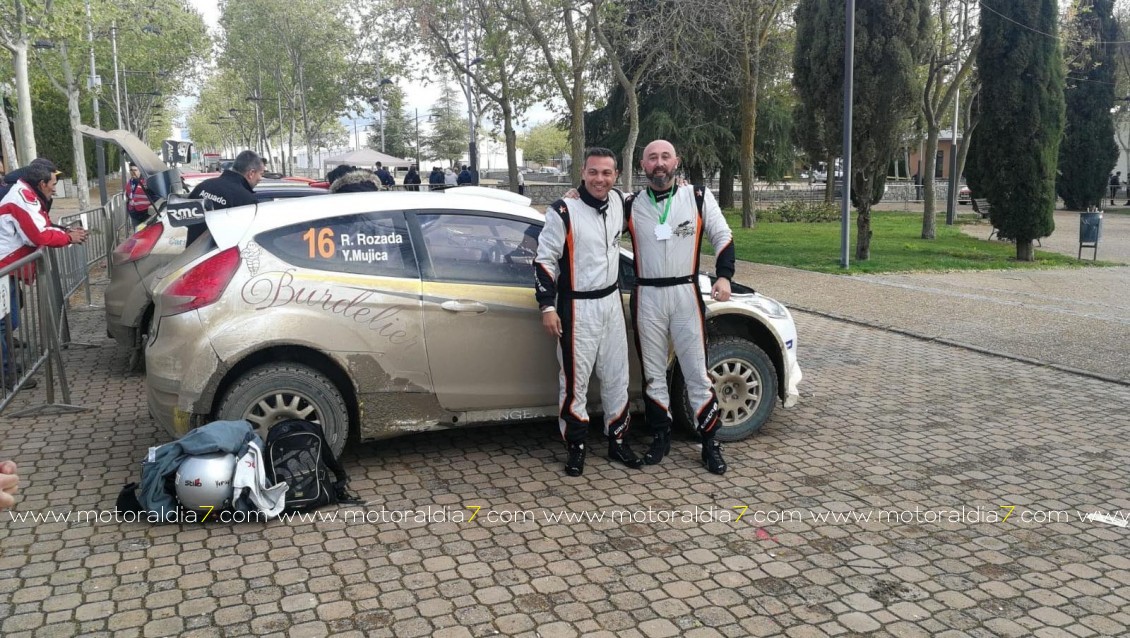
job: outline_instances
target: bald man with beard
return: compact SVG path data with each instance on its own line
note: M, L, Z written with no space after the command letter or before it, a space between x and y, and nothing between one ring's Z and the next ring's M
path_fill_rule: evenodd
M644 375L645 417L654 434L653 440L643 459L646 464L658 464L670 451L671 399L667 381L668 344L672 343L686 383L690 403L695 412L696 430L702 438L702 462L709 472L721 475L728 469L715 435L720 424L718 403L706 366L705 306L698 288L701 238L705 234L715 249L717 278L711 296L721 302L730 299L735 257L732 233L712 192L700 186L676 184L675 176L680 162L672 143L659 139L647 145L640 161L648 180L648 187L635 195L629 210L628 229L632 239L637 279L632 308L632 318Z

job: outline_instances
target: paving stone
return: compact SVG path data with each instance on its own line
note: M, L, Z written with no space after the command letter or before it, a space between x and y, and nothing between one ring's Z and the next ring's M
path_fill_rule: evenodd
M343 524L339 522L180 525L112 524L78 527L46 522L0 523L0 634L7 636L418 636L565 635L664 636L848 636L854 633L900 636L1061 636L1126 635L1130 629L1130 562L1112 529L1074 524L816 522L807 513L982 507L1023 499L1032 510L1067 510L1081 503L1127 508L1124 474L1106 469L1127 453L1123 434L1130 426L1130 392L1122 386L798 312L805 394L796 409L779 408L756 438L726 445L731 468L724 477L703 476L693 441L676 439L670 458L636 476L594 457L583 478L562 480L555 423L416 434L348 450L343 460L361 497L388 508L417 509L474 502L492 511L554 508L578 512L704 508L796 509L806 513L799 521L774 524L710 523L552 525L540 519L526 523ZM97 347L62 351L75 401L93 408L88 414L5 419L1 455L29 468L19 507L37 510L109 509L121 484L136 479L138 458L165 439L148 418L142 377L125 373L128 358L100 333L103 310L73 312L71 331Z

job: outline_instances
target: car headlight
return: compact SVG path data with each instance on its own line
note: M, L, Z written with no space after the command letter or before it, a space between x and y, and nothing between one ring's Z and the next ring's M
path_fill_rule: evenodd
M787 308L782 304L773 299L761 295L755 294L748 298L742 298L743 302L758 308L771 318L776 319L784 319L790 317Z

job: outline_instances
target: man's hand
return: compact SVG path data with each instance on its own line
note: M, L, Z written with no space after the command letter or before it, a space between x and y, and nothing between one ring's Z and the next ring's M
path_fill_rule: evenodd
M560 319L556 311L550 311L548 312L542 313L542 321L543 327L548 334L553 337L560 338L562 334L562 327Z
M88 234L86 230L81 228L75 228L67 230L67 233L70 239L71 243L78 244L84 243Z
M731 290L730 281L723 277L718 277L712 288L712 298L718 301L728 301L731 296Z
M580 197L579 191L575 188L572 188L566 192L561 198L568 199L579 199Z
M18 492L19 482L19 478L17 474L17 467L15 463L11 461L0 462L0 510L13 508L15 504L14 494Z

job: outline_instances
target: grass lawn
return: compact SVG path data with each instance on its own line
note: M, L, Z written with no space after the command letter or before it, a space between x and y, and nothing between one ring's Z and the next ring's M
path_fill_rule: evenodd
M852 216L849 254L851 267L845 270L839 265L841 223L759 223L755 229L741 229L740 211L726 210L726 216L734 233L736 256L741 260L836 274L854 274L888 272L1052 268L1117 265L1110 262L1081 261L1058 253L1036 250L1036 262L1016 262L1013 243L981 240L961 233L960 225L945 226L943 213L938 221L936 239L931 241L920 239L922 215L897 212L872 212L871 258L866 262L855 261L856 221ZM990 228L986 225L984 235L988 235Z

